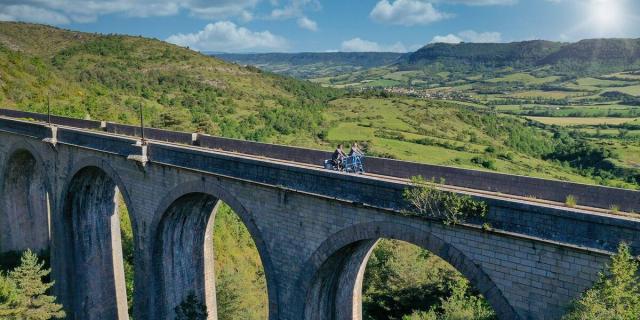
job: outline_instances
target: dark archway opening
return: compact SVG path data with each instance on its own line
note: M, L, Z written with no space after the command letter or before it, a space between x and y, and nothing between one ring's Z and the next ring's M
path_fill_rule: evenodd
M473 319L484 320L495 319L496 315L489 304L463 275L451 265L435 254L419 246L398 240L384 239L355 241L341 248L329 256L322 264L312 282L306 297L305 320L359 319L376 320L382 319L405 320L442 319ZM460 263L464 262L458 252L449 257ZM439 254L446 253L448 248Z
M0 209L0 253L19 252L30 249L42 255L48 256L50 233L49 195L47 191L45 175L41 166L30 152L26 150L18 150L11 155L6 164L2 188L2 199Z
M238 215L225 203L210 195L203 193L189 193L175 200L166 211L161 222L157 238L155 254L156 261L162 261L155 265L157 275L163 282L156 294L162 308L158 313L159 318L174 318L180 310L196 310L199 303L205 306L209 319L265 319L268 315L268 304L265 274L254 240ZM196 303L188 298L194 295Z
M64 205L64 224L67 271L65 284L66 292L70 292L68 311L68 317L72 319L128 319L127 293L124 268L122 238L120 225L122 202L120 192L115 182L103 171L96 167L86 167L76 173L69 184Z
M462 319L490 320L496 317L490 305L459 271L441 258L427 250L406 242L395 240L382 239L377 244L367 262L362 284L362 318L369 320L383 320Z

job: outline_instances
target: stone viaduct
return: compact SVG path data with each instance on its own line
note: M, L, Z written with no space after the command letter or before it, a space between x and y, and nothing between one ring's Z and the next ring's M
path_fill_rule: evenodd
M239 215L254 239L265 270L269 303L269 319L360 319L362 274L371 251L380 237L403 240L429 250L454 266L486 297L501 319L559 319L567 304L591 284L621 240L630 244L635 255L640 254L640 219L624 212L640 212L640 192L627 190L374 158L367 159L367 175L352 175L322 170L318 163L327 156L326 152L153 129L146 130L147 144L140 143L138 128L110 123L53 117L48 125L43 115L0 109L0 250L49 249L56 294L72 319L128 319L116 194L122 194L129 211L133 229L135 270L134 319L171 319L176 305L191 291L207 303L211 319L216 319L212 229L218 202L223 200ZM474 221L448 227L437 221L404 216L403 190L409 186L407 178L418 175L446 179L446 189L485 201L489 207L488 221L492 228L486 231ZM572 209L562 205L567 194L575 196L581 206ZM606 210L613 204L621 208L616 215Z

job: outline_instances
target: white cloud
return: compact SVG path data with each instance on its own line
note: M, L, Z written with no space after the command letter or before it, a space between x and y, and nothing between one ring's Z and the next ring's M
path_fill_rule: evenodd
M473 6L480 6L503 5L511 5L515 4L519 1L517 0L435 0L435 2L449 3L456 4L463 4ZM557 1L559 0L550 0L552 1Z
M388 45L381 45L376 42L371 41L358 38L354 38L349 40L343 41L341 45L341 51L346 52L407 52L407 48L400 41L394 44Z
M319 10L321 7L319 0L289 0L287 4L281 7L273 9L270 14L270 18L275 19L284 19L300 17L304 15L304 10L308 8L315 10ZM277 6L279 5L279 1L271 1L271 5Z
M495 43L502 42L501 33L497 32L485 32L479 33L475 31L471 30L467 30L459 33L459 34L466 42L483 43Z
M440 35L435 36L431 41L431 43L458 43L462 42L483 43L497 43L502 42L502 38L501 33L497 32L482 32L480 33L473 30L466 30L460 32L456 34Z
M0 4L0 21L22 21L39 23L58 24L66 24L70 23L69 18L54 11L25 5L4 5Z
M453 34L447 34L449 35L442 36L438 35L433 38L431 42L432 43L446 43L455 44L463 42L463 40L459 37Z
M253 14L250 12L245 10L241 12L239 16L240 20L244 22L248 22L252 20L253 20Z
M308 9L319 11L321 7L319 0L289 0L286 5L280 7L274 8L266 18L274 20L284 20L297 18L297 23L300 28L306 29L312 31L317 31L318 29L317 22L307 17L304 12ZM271 4L274 6L278 6L281 4L276 0L271 0Z
M260 0L134 0L94 0L90 1L80 0L0 0L0 19L38 22L54 24L67 24L73 22L83 23L95 21L100 15L115 14L121 14L126 16L137 17L168 16L177 14L184 11L193 16L205 19L219 19L233 17L238 17L242 20L250 20L251 10L257 5Z
M255 32L243 27L236 26L233 22L227 21L221 21L219 22L207 24L203 30L195 33L171 35L166 41L174 44L191 48L195 50L202 51L244 52L252 50L269 51L278 51L288 48L288 43L284 38L267 31Z
M453 15L438 11L431 3L419 0L393 0L393 4L386 0L380 0L370 13L370 17L375 21L382 23L401 25L407 26L428 24L448 18Z
M297 20L298 26L304 29L306 29L312 31L317 31L318 29L317 23L314 21L304 16Z

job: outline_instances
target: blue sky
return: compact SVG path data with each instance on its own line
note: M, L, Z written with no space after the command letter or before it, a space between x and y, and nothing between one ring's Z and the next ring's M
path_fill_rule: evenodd
M43 23L80 31L137 35L156 38L203 51L229 52L392 51L404 52L414 50L430 42L505 42L536 39L568 41L599 37L640 37L640 1L634 0L180 0L0 0L0 19Z

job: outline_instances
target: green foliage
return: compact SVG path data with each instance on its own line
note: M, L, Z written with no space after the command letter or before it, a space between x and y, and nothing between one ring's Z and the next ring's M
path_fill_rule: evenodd
M46 112L46 98L50 95L53 114L78 118L89 118L131 124L138 124L138 111L142 107L146 122L151 126L184 131L195 131L253 140L271 141L287 135L314 140L322 127L322 111L328 101L342 94L340 90L325 88L315 84L226 63L214 58L158 41L136 37L78 33L37 25L2 22L0 37L17 45L22 51L0 50L0 71L3 75L0 97L6 106L29 111Z
M446 300L442 301L441 307L442 311L437 318L444 320L484 320L495 319L496 315L484 299L478 296L473 295L469 295L469 282L465 279L460 279L452 286L452 294ZM434 312L433 307L430 312Z
M63 318L65 315L61 305L55 303L56 298L47 294L48 290L53 286L53 283L46 283L42 280L49 275L51 269L43 269L45 262L39 263L37 255L28 249L21 257L21 264L12 271L6 276L0 273L0 315L5 319L44 320L55 318Z
M557 133L555 138L558 142L555 149L544 158L567 162L573 166L582 169L591 168L604 171L613 169L611 163L605 160L618 157L610 150L603 147L595 146L575 134Z
M363 285L363 311L364 319L372 320L376 319L442 319L491 319L495 317L489 306L483 297L469 287L469 283L460 273L447 263L433 254L414 245L395 240L381 240L372 253L366 266Z
M423 311L417 311L408 316L404 316L401 320L489 320L496 319L495 313L490 307L485 300L478 296L469 294L469 282L464 279L459 279L452 284L451 295L445 299L442 299L439 309L434 306L427 312Z
M450 192L440 190L434 181L427 181L423 178L419 176L411 178L411 187L404 190L404 198L410 205L410 209L406 214L411 216L426 217L440 220L447 225L462 223L469 217L478 217L483 218L486 214L488 209L486 203L478 201L467 195L460 195Z
M599 278L591 289L587 290L580 298L572 304L570 312L562 319L567 320L635 320L640 319L640 278L638 275L638 270L639 264L637 259L632 256L628 245L621 243L618 248L617 254L612 257L611 264L600 273Z
M23 306L21 306L20 295L14 282L4 275L5 274L0 273L0 318L5 319L14 319L21 315L25 312L26 308Z
M379 53L357 52L332 52L328 53L269 53L247 54L216 54L215 56L228 61L242 64L257 65L268 71L275 71L290 76L303 79L309 79L330 76L335 76L364 68L378 67L390 64L400 57L401 53Z
M194 293L190 293L175 309L176 315L175 320L206 320L208 316L206 305L199 300Z
M364 319L372 320L399 319L415 310L429 310L432 306L440 305L440 298L446 298L450 293L449 284L461 276L455 269L438 257L423 249L400 241L382 239L377 245L370 257L366 267L363 282L363 311Z
M119 192L117 198L118 211L120 223L120 229L123 257L123 263L125 278L125 286L127 297L128 312L131 318L133 312L134 274L134 248L132 227L128 209L121 194Z
M494 159L489 158L485 157L478 156L471 158L471 162L475 164L481 165L483 167L487 169L493 170L497 170L496 164Z
M229 270L224 270L218 274L218 280L216 284L216 296L218 319L223 320L232 320L241 318L242 313L241 304L241 295L246 293L241 286L244 281L249 281L249 279L243 279L239 278L237 273L234 273Z
M567 197L566 195L565 204L566 206L572 208L576 206L577 204L577 199L572 195L568 195Z
M246 319L251 320L266 319L268 315L268 304L266 280L262 263L254 242L248 230L236 213L225 203L221 203L216 213L213 238L215 250L216 293L218 318L222 320Z
M616 214L618 213L620 209L619 205L613 204L612 204L609 209L611 213Z

